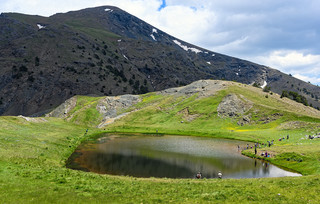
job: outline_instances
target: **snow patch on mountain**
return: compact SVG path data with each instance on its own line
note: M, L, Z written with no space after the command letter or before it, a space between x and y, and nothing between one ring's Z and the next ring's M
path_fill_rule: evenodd
M189 50L196 53L197 54L202 52L202 51L196 48L187 47L187 46L182 44L182 43L177 40L173 40L174 43L178 45L183 49L186 51L190 51Z
M154 35L153 34L149 35L152 37L154 41L157 41Z
M106 8L105 11L108 12L113 12L113 10L108 8Z
M150 35L154 41L157 41L154 35L153 34L153 33L157 33L158 35L157 29L154 28L153 27L152 32Z
M267 86L267 82L265 80L263 84L261 87L263 89Z
M44 28L47 27L40 24L37 24L39 30Z

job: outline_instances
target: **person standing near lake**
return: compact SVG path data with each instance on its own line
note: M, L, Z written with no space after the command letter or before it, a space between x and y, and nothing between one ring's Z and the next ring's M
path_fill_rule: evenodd
M221 179L222 179L222 174L220 170L218 173L218 178Z

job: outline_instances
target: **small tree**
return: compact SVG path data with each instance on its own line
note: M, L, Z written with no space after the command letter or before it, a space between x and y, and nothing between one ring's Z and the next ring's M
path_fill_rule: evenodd
M40 62L40 60L38 56L36 56L35 59L35 66L39 66Z
M286 97L288 97L289 96L287 91L282 91L281 98Z

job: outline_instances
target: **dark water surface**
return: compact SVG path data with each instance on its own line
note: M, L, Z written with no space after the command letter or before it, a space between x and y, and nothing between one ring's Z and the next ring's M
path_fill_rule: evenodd
M141 136L135 135L129 136L108 134L94 142L83 144L76 150L69 160L68 167L74 169L79 169L98 173L118 175L128 175L136 177L156 177L179 178L194 178L197 172L201 172L203 177L208 178L216 178L219 171L223 173L223 178L253 178L270 177L299 176L300 174L290 172L268 163L243 156L238 150L237 145L245 147L248 142L244 142L232 140L185 136Z

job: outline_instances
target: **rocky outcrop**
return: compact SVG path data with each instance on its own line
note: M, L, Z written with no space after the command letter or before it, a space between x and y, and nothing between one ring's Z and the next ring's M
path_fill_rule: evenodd
M252 108L252 103L248 101L245 101L237 97L237 95L233 94L229 94L224 98L217 108L218 114L221 117L237 117L242 115Z
M128 114L131 112L124 112L125 110L129 108L133 105L141 101L140 97L137 95L120 95L122 96L112 97L107 97L103 99L98 102L97 109L102 116L103 114L103 119L101 123L97 127L101 128Z
M234 94L228 94L222 101L217 108L218 114L221 118L226 117L237 118L238 120L237 124L241 126L251 123L251 114L246 114L252 107L253 103L241 96L241 98Z
M77 97L73 97L67 100L52 111L50 113L46 114L46 117L53 117L66 118L68 117L68 113L74 108L75 108L77 101Z
M214 95L216 92L221 90L227 87L227 86L230 82L214 80L199 80L183 87L171 88L161 91L160 90L160 94L165 95L187 96L189 96L198 93L199 95L198 94L199 97L203 96L207 96Z

